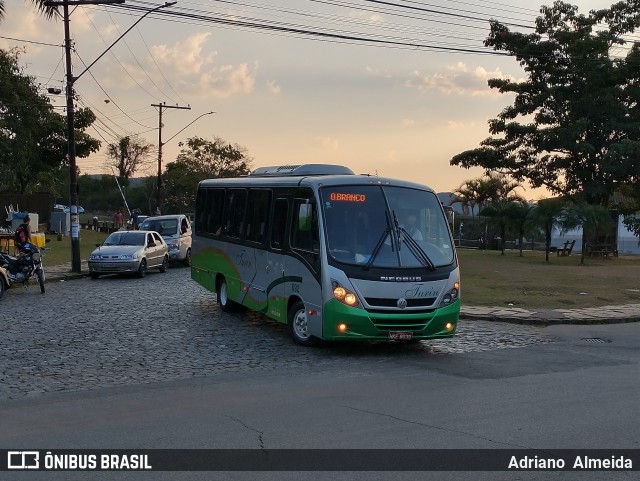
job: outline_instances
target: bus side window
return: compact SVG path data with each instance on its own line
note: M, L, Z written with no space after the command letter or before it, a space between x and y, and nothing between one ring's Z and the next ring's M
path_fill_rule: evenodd
M246 225L246 240L263 244L266 239L266 230L269 213L271 195L269 190L255 189L249 190L249 199L247 208Z
M225 192L224 189L209 189L206 209L207 219L206 226L201 229L213 235L219 235L221 230L224 207Z
M208 189L200 188L197 193L196 204L196 213L197 217L196 228L196 233L201 234L208 231L207 210L206 203L207 205L207 199Z
M240 238L243 230L245 210L246 198L246 190L242 189L229 189L227 192L226 213L225 234L230 237Z
M286 232L286 227L288 212L288 201L285 199L277 199L274 204L273 217L273 225L271 235L271 246L275 249L284 249L284 244Z
M315 202L308 199L296 199L294 203L293 227L291 237L291 247L299 252L317 272L320 266L319 251L319 240L317 214Z

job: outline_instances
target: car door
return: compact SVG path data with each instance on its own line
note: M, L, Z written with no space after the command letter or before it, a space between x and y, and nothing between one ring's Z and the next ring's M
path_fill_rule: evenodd
M154 232L153 235L156 246L157 265L160 266L162 263L164 258L168 251L168 247L166 243L163 238L159 234Z
M149 268L158 266L158 244L155 239L153 233L148 233L147 236L146 248L145 249L147 260L147 264Z
M183 259L187 257L187 252L191 249L192 239L192 229L189 221L186 216L181 219L180 226L180 259Z

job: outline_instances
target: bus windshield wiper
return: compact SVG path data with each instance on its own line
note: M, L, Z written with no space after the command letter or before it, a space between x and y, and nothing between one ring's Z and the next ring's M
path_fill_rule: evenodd
M398 248L398 252L400 251L401 247L401 229L402 229L398 221L398 219L395 210L392 211L393 217L393 222L395 237L397 244Z
M385 219L387 224L387 228L383 231L369 259L367 263L363 267L364 270L368 270L371 266L377 256L385 241L388 235L389 237L391 233L389 218L387 211L385 213ZM393 253L393 239L390 245Z
M403 236L409 250L413 255L427 267L431 270L435 270L436 268L435 264L431 260L427 254L411 235L403 227L399 227L400 232Z

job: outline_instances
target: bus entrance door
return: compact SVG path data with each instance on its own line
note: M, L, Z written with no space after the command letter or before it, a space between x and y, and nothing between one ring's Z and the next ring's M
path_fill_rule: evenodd
M250 294L252 303L256 303L252 308L258 311L265 312L267 311L268 297L267 288L270 282L269 280L270 268L268 262L268 251L257 249L255 250L256 270L255 276L251 285L251 290Z

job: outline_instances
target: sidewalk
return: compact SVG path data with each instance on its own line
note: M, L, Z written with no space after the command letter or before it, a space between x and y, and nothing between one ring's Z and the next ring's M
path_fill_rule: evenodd
M88 264L87 260L81 260L81 272L80 274L72 272L72 263L68 263L52 266L46 266L46 258L44 267L45 273L45 278L47 282L56 282L75 279L85 277L89 275Z
M571 309L545 309L531 310L513 307L506 308L462 305L460 317L463 320L475 320L492 321L523 324L545 325L564 324L596 324L640 322L640 304L630 304L617 306L606 306L593 308ZM71 263L54 266L45 266L46 282L57 282L81 278L89 275L87 260L81 262L81 274L71 272Z

